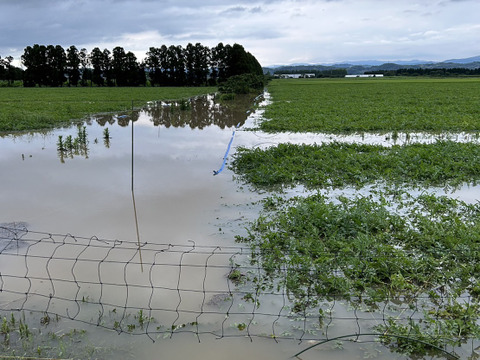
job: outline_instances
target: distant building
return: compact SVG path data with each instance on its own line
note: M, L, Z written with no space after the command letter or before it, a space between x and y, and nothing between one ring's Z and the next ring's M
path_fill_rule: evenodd
M291 79L308 78L314 78L317 76L313 73L304 73L302 74L275 74L275 77L280 78L286 79L291 78Z
M279 76L280 78L284 78L286 79L288 78L297 79L302 77L302 74L280 74Z
M360 74L356 75L345 75L345 78L360 78L377 77L382 77L385 75L381 74Z

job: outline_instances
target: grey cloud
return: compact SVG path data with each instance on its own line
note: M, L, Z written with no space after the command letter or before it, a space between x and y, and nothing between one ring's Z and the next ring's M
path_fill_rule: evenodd
M228 14L235 13L246 12L247 10L247 8L242 6L234 6L236 7L231 7L221 12L221 14Z

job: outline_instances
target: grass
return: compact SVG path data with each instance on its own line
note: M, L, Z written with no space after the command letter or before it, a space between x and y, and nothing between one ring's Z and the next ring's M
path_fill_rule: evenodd
M24 312L17 314L0 313L0 319L1 323L0 332L0 351L2 358L11 359L62 359L66 358L97 359L111 353L112 349L103 348L90 344L86 331L77 329L63 330L58 328L60 319L58 318L52 318L45 314L37 324L27 324Z
M91 88L75 88L0 88L0 132L8 132L30 130L48 129L70 123L74 120L79 120L93 114L130 110L133 102L134 107L140 107L149 101L166 100L176 100L209 93L215 92L217 88L211 87L190 88L184 87L149 87L101 88L97 87Z
M266 108L265 118L270 120L262 123L259 129L270 132L283 132L287 131L337 133L404 131L426 131L430 132L451 131L477 132L480 128L480 78L432 79L428 78L402 79L334 79L274 80L267 86L274 102Z

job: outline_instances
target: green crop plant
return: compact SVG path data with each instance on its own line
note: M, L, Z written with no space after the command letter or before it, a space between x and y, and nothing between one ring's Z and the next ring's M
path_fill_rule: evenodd
M394 200L381 199L375 200L369 197L358 197L351 199L340 197L334 202L321 195L313 195L305 198L297 197L281 203L274 199L267 200L264 212L249 228L249 235L236 239L251 245L253 263L263 268L263 278L255 281L274 289L280 282L285 288L289 298L294 304L292 311L302 313L319 306L322 302L342 299L356 308L361 305L374 312L380 304L392 301L416 303L416 299L423 294L427 297L419 308L425 315L422 323L398 323L392 319L388 326L378 327L379 332L400 335L408 330L420 340L437 339L431 344L459 344L480 334L478 325L480 302L478 295L480 254L478 245L480 241L480 204L470 204L443 196L425 195L397 200L402 202L402 213L398 214L391 210ZM469 303L465 303L459 298L469 296ZM270 205L274 202L279 205L274 211Z
M411 79L309 79L292 81L284 80L272 80L267 87L273 102L266 107L264 117L269 120L260 123L260 129L270 132L280 132L284 131L338 133L367 132L423 132L460 131L477 132L480 127L480 110L478 106L480 95L478 90L480 78L436 79L425 78Z
M389 147L379 145L351 144L337 142L319 145L305 145L283 144L263 150L258 148L253 149L239 148L230 167L245 180L253 185L262 187L304 185L310 188L340 188L350 186L358 188L381 181L399 185L457 187L465 183L476 184L480 177L480 168L476 159L480 158L480 146L472 143L461 143L450 141L438 141L432 144L418 144L396 145Z

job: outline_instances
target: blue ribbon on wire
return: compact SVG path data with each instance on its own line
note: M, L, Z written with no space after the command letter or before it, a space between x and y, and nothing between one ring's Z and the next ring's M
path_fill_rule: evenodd
M240 125L240 123L238 123L233 131L232 135L230 140L225 154L223 160L223 162L219 170L217 171L214 170L213 173L214 176L219 174L223 171L226 164L227 159L235 134L236 131Z

